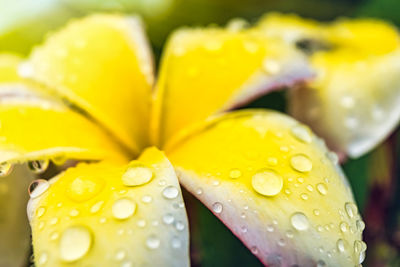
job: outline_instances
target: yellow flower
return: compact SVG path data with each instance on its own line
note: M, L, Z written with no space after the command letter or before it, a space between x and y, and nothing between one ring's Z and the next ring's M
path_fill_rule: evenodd
M364 224L357 210L350 187L338 164L337 156L309 128L286 115L268 110L227 111L240 106L261 94L285 87L295 87L305 83L320 90L320 98L299 108L296 90L290 100L301 120L302 111L311 113L312 103L327 104L331 99L331 88L336 88L336 73L342 65L352 65L374 53L373 60L368 62L374 70L380 61L393 60L391 51L399 46L394 40L391 48L364 50L355 55L347 51L347 46L363 47L361 31L372 22L341 22L327 26L290 17L270 16L254 28L242 29L237 20L226 28L182 29L172 34L164 53L156 83L151 52L139 19L114 15L94 15L70 22L65 28L53 34L25 60L9 55L0 56L0 128L1 170L6 188L12 189L12 196L18 196L29 178L44 172L52 177L56 165L65 170L49 180L36 180L31 184L28 214L32 231L35 266L118 266L189 266L189 226L179 183L208 207L266 266L354 266L363 262L366 246L362 239ZM0 232L10 239L10 253L4 257L7 263L15 262L28 250L27 233L22 231L19 236L12 235L12 228L25 229L21 215L13 212L25 204L25 198L7 198L4 226ZM323 130L333 129L344 134L375 134L368 120L359 121L366 127L359 131L333 126L334 121L325 113L320 114L326 121L311 123L323 136L330 138ZM343 142L338 133L339 150L358 155L351 147L354 140ZM368 149L379 141L389 130L387 126L378 139L374 138ZM353 29L355 34L346 39L342 34ZM396 109L377 99L390 112ZM346 75L359 73L350 66ZM389 26L376 22L378 28L382 27L390 31ZM349 82L349 92L359 89ZM377 87L371 87L367 93L374 93ZM322 77L318 74L322 69L327 73ZM394 66L390 74L399 70ZM29 174L24 163L31 169Z

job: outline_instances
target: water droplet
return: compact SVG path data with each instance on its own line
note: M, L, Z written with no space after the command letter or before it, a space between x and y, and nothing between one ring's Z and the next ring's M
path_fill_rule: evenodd
M174 218L172 214L168 213L164 215L163 218L163 222L168 225L173 223L174 222Z
M312 137L309 130L304 126L302 125L297 125L291 128L291 132L294 137L300 141L304 143L311 143L312 139Z
M136 203L132 200L128 198L122 198L115 201L112 207L112 213L115 218L121 220L126 219L132 216L134 213L136 209Z
M348 224L345 222L341 222L339 226L339 227L343 233L348 231Z
M150 249L157 249L160 245L161 242L160 241L156 236L152 235L148 237L146 241L146 246Z
M312 163L308 156L307 156L303 154L300 154L293 156L290 161L292 168L300 172L307 172L311 171L312 167Z
M167 199L173 199L177 197L179 193L178 189L174 186L169 186L167 187L162 191L162 195Z
M299 196L304 200L308 200L308 195L305 193L303 193Z
M297 212L293 214L290 219L291 221L292 226L297 230L302 231L307 230L309 227L309 222L307 216L303 213L301 212Z
M278 194L282 189L283 185L283 181L282 177L275 172L271 170L262 170L253 175L252 180L252 186L255 191L262 195L267 196L274 196Z
M251 248L251 252L254 254L258 254L258 248L256 246L252 246Z
M153 198L149 195L144 195L142 198L142 202L147 204L152 202Z
M271 59L265 59L263 63L263 70L267 73L271 75L272 75L276 74L280 72L281 68L280 64L276 61Z
M57 217L53 217L55 218L50 219L49 223L50 225L54 225L58 223L59 219Z
M278 240L278 245L282 247L285 246L286 243L284 239L283 240L282 238Z
M218 214L222 212L223 208L223 205L219 202L215 202L212 206L212 210L216 213Z
M102 207L104 203L104 201L100 201L98 202L91 207L90 212L93 213L97 213Z
M201 195L203 192L204 191L200 188L199 187L196 191L197 196L198 195Z
M272 166L276 166L278 164L278 160L277 159L273 157L269 157L267 160L267 163Z
M50 186L49 182L46 180L42 179L39 179L35 180L29 185L28 192L31 198L36 198L40 196L47 191Z
M91 199L102 191L105 183L102 179L98 177L84 176L79 176L74 179L70 181L66 189L66 194L68 198L76 202L83 202Z
M336 165L337 163L338 165L339 159L336 153L332 151L330 151L326 153L326 155L330 161Z
M59 233L57 232L53 232L50 236L50 240L53 241L58 239L59 237Z
M118 250L115 255L115 260L118 261L122 261L126 256L126 251L124 250Z
M122 176L122 181L125 186L139 186L148 183L153 177L153 171L149 168L143 165L136 163L132 164L130 164L130 166Z
M338 239L337 244L336 243L338 251L343 253L344 251L345 253L345 245L343 239Z
M273 232L274 230L274 226L270 224L268 226L267 224L266 230L269 232Z
M313 187L311 185L307 185L306 188L309 192L312 192L313 191Z
M314 208L313 213L315 216L319 216L320 214L320 210L319 209L315 209Z
M68 262L72 262L80 259L85 256L88 252L91 246L92 242L92 235L90 230L85 226L73 226L66 229L62 234L60 239L59 246L60 256L62 260Z
M327 193L327 188L325 184L321 183L318 183L316 187L318 191L321 195L326 195Z
M237 179L237 178L241 177L242 174L240 170L238 169L232 169L229 174L229 177L233 179Z
M171 241L171 247L175 249L177 249L181 248L182 244L181 240L177 237L173 237Z
M289 238L293 238L294 234L291 230L289 230L286 232L286 236Z
M349 202L346 202L345 205L345 210L349 218L353 218L356 212L356 208L354 204Z
M138 227L143 228L146 226L146 221L144 219L140 219L140 221L139 219L137 223Z
M365 223L361 220L357 220L356 223L356 227L358 231L362 232L365 228Z
M41 255L40 255L38 260L38 264L42 265L47 263L48 259L48 257L47 253L43 252L45 253L41 253Z
M326 266L326 263L322 260L318 260L317 265L317 267L322 267Z
M33 173L38 174L43 173L47 168L49 164L49 160L37 160L33 161L29 161L28 163L28 167Z
M175 228L179 231L181 231L185 229L185 224L181 221L177 221L175 224Z
M13 165L7 162L4 162L0 163L0 177L4 177L8 175L11 172Z
M241 229L242 234L243 233L247 233L248 230L246 226L242 226Z
M79 211L76 209L72 209L69 213L70 216L75 217L79 215Z
M44 207L40 207L38 208L36 213L38 218L42 217L44 214L46 210Z

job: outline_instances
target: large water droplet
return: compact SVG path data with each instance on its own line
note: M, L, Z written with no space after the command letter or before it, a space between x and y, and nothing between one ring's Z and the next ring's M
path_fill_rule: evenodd
M62 234L60 239L59 246L60 258L64 261L68 262L72 262L80 259L86 255L90 249L92 242L92 234L90 230L85 226L73 226L66 229Z
M356 227L358 231L362 232L365 228L365 223L361 220L357 220L356 223Z
M327 193L327 188L325 184L321 183L318 183L316 187L318 191L321 195L326 195Z
M137 186L142 185L149 182L153 177L153 171L149 168L145 166L137 164L137 165L129 167L125 173L123 174L122 179L123 184L127 186Z
M292 225L296 230L303 231L308 229L309 227L309 222L307 217L304 213L300 212L297 212L293 214L290 219Z
M7 162L4 162L0 163L0 177L4 177L8 175L11 172L13 165Z
M177 197L179 193L178 189L174 186L169 186L167 187L162 191L162 195L167 199L173 199Z
M28 167L33 173L38 174L43 173L47 169L49 164L49 160L37 160L33 161L29 161L28 163Z
M302 125L297 125L291 128L291 132L294 137L300 141L304 143L311 143L312 139L312 137L309 130L304 126Z
M222 212L223 210L223 205L219 202L215 202L212 206L212 210L216 213L218 214Z
M132 200L128 198L122 198L115 201L112 207L112 213L115 218L123 220L124 219L126 219L132 216L134 213L136 209L136 203Z
M160 241L156 236L152 235L148 237L146 241L146 246L150 249L157 249L160 245L161 242Z
M311 171L312 167L312 163L309 157L303 154L299 154L294 156L293 156L290 161L292 168L300 172L307 172Z
M46 180L42 179L38 179L36 180L35 180L29 185L28 192L31 198L36 198L40 196L45 192L47 191L50 186L49 182Z
M274 196L278 194L282 189L283 185L283 180L281 176L272 170L268 170L266 169L260 171L253 175L252 180L252 186L255 191L262 195L267 196Z

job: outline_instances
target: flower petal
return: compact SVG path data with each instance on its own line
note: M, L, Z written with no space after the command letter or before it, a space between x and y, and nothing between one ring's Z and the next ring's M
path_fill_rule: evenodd
M271 34L275 37L279 36L300 49L308 49L311 63L317 74L317 78L305 87L298 90L293 90L289 92L290 111L295 117L309 125L329 142L330 147L341 153L345 153L352 157L359 157L372 149L389 135L392 130L397 126L400 118L400 96L398 89L400 85L400 37L395 27L382 21L374 20L340 20L331 24L320 24L299 18L276 15L272 17L267 16L259 25L267 35Z
M42 159L51 159L55 157L59 157L88 160L107 159L126 162L128 155L122 147L113 141L105 132L83 116L67 107L60 102L53 98L40 93L37 90L32 84L17 82L0 84L0 162L6 162L11 163Z
M43 45L35 49L26 63L21 66L20 74L25 77L31 78L53 89L56 93L84 110L101 123L133 151L138 152L147 145L151 87L153 83L153 65L151 53L139 19L135 17L124 17L116 15L93 15L83 19L73 21L60 31L50 36Z
M166 147L167 154L176 168L181 184L198 198L237 235L252 252L267 266L294 266L314 266L318 264L330 266L353 266L362 261L365 247L361 241L362 221L357 211L350 188L332 153L327 150L323 142L319 139L305 126L285 115L273 111L252 110L234 112L214 118L188 131Z
M268 38L251 29L245 30L238 29L232 23L230 28L226 29L215 28L201 29L183 29L176 32L170 39L162 59L160 75L156 87L157 88L153 113L152 138L154 143L162 145L172 136L184 127L192 123L200 121L215 113L241 105L262 94L303 81L312 76L306 64L302 55L281 41L272 38Z
M82 164L70 169L51 180L49 188L40 197L31 199L28 209L28 215L31 219L34 253L36 266L68 266L72 263L81 266L148 266L189 266L188 223L180 188L173 168L163 153L154 148L146 149L139 159L124 167L104 162L93 164Z
M0 266L16 267L21 266L26 266L29 257L30 249L30 232L28 222L26 218L25 209L28 198L26 191L32 178L32 173L24 166L19 165L13 167L13 168L9 175L3 175L0 178L0 207L1 211L0 218L0 234L1 238L0 247Z

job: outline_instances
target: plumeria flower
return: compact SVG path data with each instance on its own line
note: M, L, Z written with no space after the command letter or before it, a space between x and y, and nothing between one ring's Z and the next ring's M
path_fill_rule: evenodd
M341 57L341 47L333 41L341 39L344 48L355 43L365 49L354 55L357 61L365 61L374 68L386 60L395 60L396 52L366 50L367 44L358 41L364 30L363 22L345 22L324 26L297 18L286 23L284 18L269 16L255 27L245 29L242 21L236 20L224 28L180 29L169 38L156 81L152 54L139 18L100 14L72 21L64 28L52 34L25 59L10 55L0 56L0 137L2 186L0 196L8 192L2 206L1 235L10 240L10 252L1 259L11 266L29 252L29 233L19 212L27 200L22 196L30 177L47 174L51 179L37 179L29 187L30 198L27 209L32 235L35 266L189 266L189 225L180 185L199 199L267 266L358 266L365 257L366 246L362 239L364 224L358 212L350 187L338 163L338 158L309 127L284 114L264 109L235 110L258 96L286 87L294 88L291 100L295 116L304 119L300 114L312 112L310 105L336 104L337 96L330 98L332 88L336 88L336 73L342 65L348 67L343 75L358 75L353 62ZM323 109L311 126L330 141L332 136L319 129L332 129L344 135L365 134L376 136L378 124L360 116L361 130L344 128L331 117L329 109ZM361 79L345 84L346 76L339 76L347 87L337 86L340 92L356 93L361 97L381 89L371 85L365 93L354 87ZM332 144L354 156L351 138L344 142L341 135L333 135ZM308 88L316 88L322 92L318 99L306 99L304 107L295 102L306 96ZM362 107L367 110L377 103L391 112L396 109L380 98L372 99ZM388 31L375 33L389 38L395 30L381 22L371 23ZM374 145L390 131L386 129L371 141ZM385 77L395 81L393 74L399 68L394 67ZM384 78L371 76L370 80L378 84ZM355 30L348 40L340 35ZM324 65L328 57L338 65ZM388 84L387 91L392 93L393 84ZM397 38L391 48L398 48ZM341 108L337 119L343 118Z

